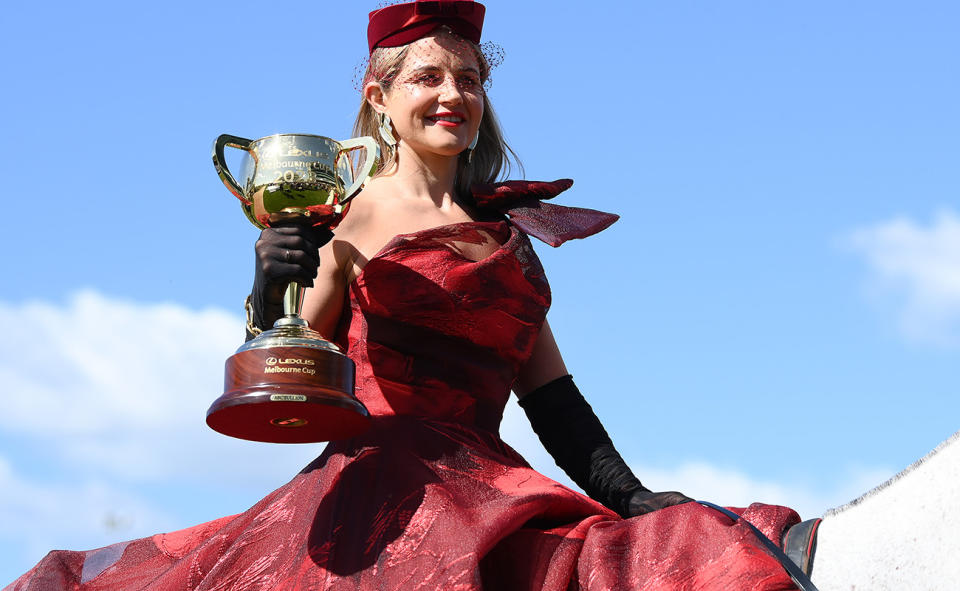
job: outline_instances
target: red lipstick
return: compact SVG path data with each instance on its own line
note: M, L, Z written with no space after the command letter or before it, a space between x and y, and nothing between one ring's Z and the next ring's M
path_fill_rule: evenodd
M463 124L466 122L466 118L463 113L454 111L449 112L439 113L425 117L429 120L440 126L447 127L455 127Z

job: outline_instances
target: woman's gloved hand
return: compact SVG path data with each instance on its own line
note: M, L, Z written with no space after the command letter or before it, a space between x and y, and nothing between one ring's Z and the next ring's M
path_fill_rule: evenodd
M629 500L628 505L628 509L630 516L637 516L671 506L689 502L693 502L693 500L679 492L674 491L664 492L653 492L645 489L634 491Z
M312 287L320 262L319 249L333 238L333 232L325 227L291 223L263 229L255 245L256 263L253 289L251 295L254 325L261 329L268 329L283 313L283 297L287 286L294 281L305 287ZM248 333L248 339L253 337Z

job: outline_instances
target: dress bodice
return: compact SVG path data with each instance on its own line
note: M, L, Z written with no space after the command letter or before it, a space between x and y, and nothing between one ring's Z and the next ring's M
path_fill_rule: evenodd
M349 287L349 307L341 324L338 338L357 365L356 394L374 416L406 415L452 421L496 432L512 385L523 363L530 355L551 298L542 267L526 235L505 221L451 224L395 237L367 262L357 279Z

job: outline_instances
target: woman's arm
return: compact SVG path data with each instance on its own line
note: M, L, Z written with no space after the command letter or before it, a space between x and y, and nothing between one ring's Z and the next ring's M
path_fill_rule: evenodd
M591 497L624 517L631 517L691 500L678 492L655 493L644 487L631 471L613 445L601 423L568 374L549 326L545 323L531 357L518 378L515 387L520 403L538 436L559 467Z
M568 374L568 372L548 322L544 320L531 356L522 369L514 385L513 389L520 399L534 390L556 379Z
M347 285L346 274L353 261L352 248L346 241L335 238L319 249L320 262L313 287L305 292L302 315L312 328L328 339L333 339L342 313Z

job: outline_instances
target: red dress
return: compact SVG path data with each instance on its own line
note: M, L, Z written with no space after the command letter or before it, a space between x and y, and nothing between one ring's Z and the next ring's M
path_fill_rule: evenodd
M531 351L551 298L546 279L526 234L508 221L459 223L397 237L369 261L349 290L349 308L339 332L357 366L357 395L375 417L369 431L354 439L331 443L311 465L246 512L168 534L161 534L86 552L54 551L9 587L13 590L315 590L466 590L793 589L789 577L744 526L693 502L624 520L600 504L537 473L498 436L498 425L515 376ZM774 540L799 518L788 508L755 504L743 514ZM468 256L485 245L491 250L481 257Z

